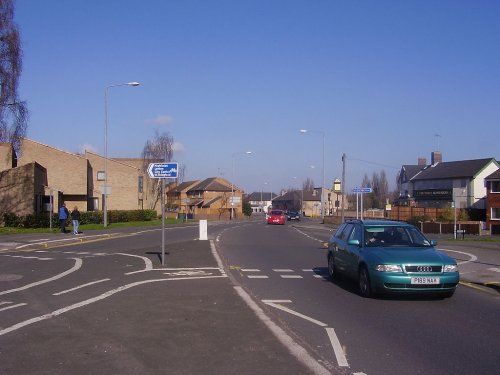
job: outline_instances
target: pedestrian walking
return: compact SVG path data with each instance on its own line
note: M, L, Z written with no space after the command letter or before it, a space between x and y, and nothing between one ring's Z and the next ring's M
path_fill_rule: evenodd
M67 208L65 203L63 203L61 207L60 206L58 214L59 218L60 226L61 233L66 233L66 228L65 230L66 222L69 216L69 212Z
M80 218L80 213L77 206L76 205L71 213L71 217L73 226L73 234L78 235L79 233L79 229L78 231Z

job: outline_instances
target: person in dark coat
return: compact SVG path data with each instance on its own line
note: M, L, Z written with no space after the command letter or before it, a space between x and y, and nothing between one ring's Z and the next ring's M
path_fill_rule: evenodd
M67 208L65 203L63 203L59 210L58 214L59 218L61 233L66 233L66 229L65 228L67 219L69 218L69 212Z
M80 213L77 206L76 205L71 213L71 217L73 226L73 234L78 235L79 233L79 229L78 231L80 218Z

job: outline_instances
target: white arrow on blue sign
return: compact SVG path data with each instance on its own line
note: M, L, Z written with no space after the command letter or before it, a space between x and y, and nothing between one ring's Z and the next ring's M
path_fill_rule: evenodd
M178 174L178 163L174 162L169 163L150 163L148 167L148 173L151 178L177 178Z
M351 191L354 193L372 193L374 189L366 187L364 188L355 188Z

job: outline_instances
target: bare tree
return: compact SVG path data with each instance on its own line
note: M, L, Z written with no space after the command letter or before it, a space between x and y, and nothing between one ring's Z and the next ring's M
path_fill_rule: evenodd
M304 191L313 191L315 186L314 185L314 181L312 179L308 178L303 182L303 187L302 187Z
M173 149L174 139L166 132L160 134L157 130L153 139L147 141L143 149L142 155L143 163L143 173L147 175L147 170L149 163L166 162L172 161L173 155ZM156 179L152 180L146 180L145 189L152 197L150 201L150 209L155 209L156 205L161 197L161 179ZM177 182L181 182L184 178L185 169L183 165L179 168Z
M18 100L18 89L19 79L22 68L22 55L20 38L17 26L13 21L14 7L13 0L0 0L0 142L6 142L11 144L16 152L19 152L21 138L25 136L27 128L28 118L28 112L26 102Z

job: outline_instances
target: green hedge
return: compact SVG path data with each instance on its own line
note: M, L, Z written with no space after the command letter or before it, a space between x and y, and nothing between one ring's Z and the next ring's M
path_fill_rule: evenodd
M4 216L5 227L28 228L46 228L50 227L49 219L50 213L43 213L35 215L18 216L11 213L6 213ZM108 223L112 223L138 221L151 221L157 219L157 213L153 210L114 210L112 211L108 211ZM88 212L81 212L80 224L103 224L103 211L90 211ZM58 227L59 225L58 214L52 214L52 227ZM67 222L71 222L71 218L69 218Z

